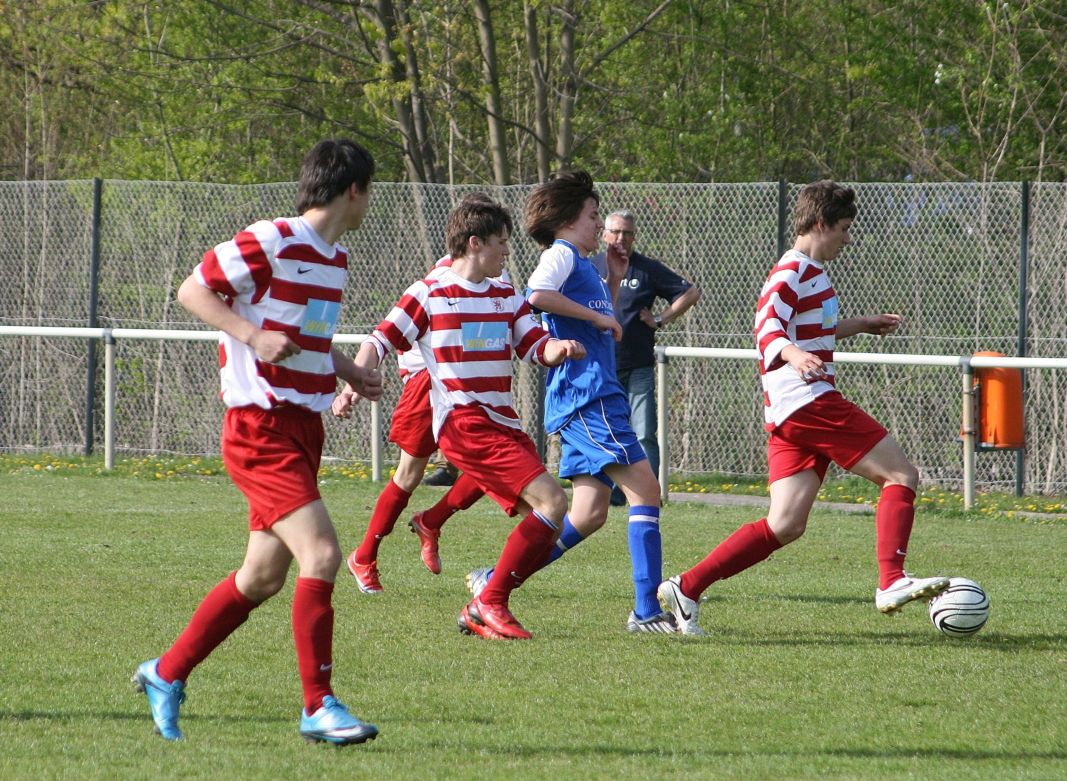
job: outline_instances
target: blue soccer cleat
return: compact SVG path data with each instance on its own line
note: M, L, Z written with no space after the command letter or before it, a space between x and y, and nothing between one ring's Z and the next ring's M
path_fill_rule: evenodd
M179 708L186 698L183 681L177 680L167 684L157 673L158 658L141 663L131 679L138 692L144 693L147 697L156 732L167 740L181 740L183 735L178 726Z
M376 726L364 722L350 714L346 706L332 696L325 696L322 705L312 716L307 714L306 710L302 711L300 733L309 742L327 742L338 745L356 744L375 739L379 733Z

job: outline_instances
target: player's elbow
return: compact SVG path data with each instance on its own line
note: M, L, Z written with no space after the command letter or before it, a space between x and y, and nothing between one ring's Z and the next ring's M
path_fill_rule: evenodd
M528 297L528 301L531 306L537 309L544 309L543 305L548 294L544 291L531 291Z
M192 274L181 283L176 294L177 301L188 310L192 309L194 299L196 295L202 288L202 287Z

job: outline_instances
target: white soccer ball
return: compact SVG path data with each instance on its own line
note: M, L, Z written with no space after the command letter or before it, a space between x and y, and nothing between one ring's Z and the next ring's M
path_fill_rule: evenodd
M988 621L990 610L990 600L980 585L972 580L960 577L953 577L945 590L931 600L929 606L929 615L934 626L944 634L953 637L965 637L978 632Z

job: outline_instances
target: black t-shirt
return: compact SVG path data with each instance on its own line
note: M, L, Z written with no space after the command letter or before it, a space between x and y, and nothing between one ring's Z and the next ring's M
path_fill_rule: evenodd
M618 372L654 365L655 330L647 326L640 320L639 313L645 307L651 311L657 297L672 302L690 288L691 284L660 262L633 251L630 257L628 270L620 285L615 315L623 329L622 340L616 344L616 363ZM605 253L599 253L590 259L603 277L607 277Z

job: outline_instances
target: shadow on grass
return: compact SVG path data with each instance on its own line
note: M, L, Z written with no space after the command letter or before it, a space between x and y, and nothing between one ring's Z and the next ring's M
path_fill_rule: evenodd
M935 630L922 634L904 634L885 632L856 632L851 634L803 635L792 633L776 636L733 628L720 634L713 625L704 625L710 636L706 642L727 645L782 646L824 646L837 647L879 645L906 647L930 647L934 644L969 650L1002 652L1067 650L1067 636L1038 634L1028 635L1011 635L992 632L966 638L951 638L939 635Z
M110 711L106 712L76 711L0 710L0 722L24 722L43 721L66 722L87 718L103 720L118 721L145 722L151 725L151 717L146 708L145 712L122 712ZM250 718L248 714L221 715L202 715L181 713L181 722L183 726L190 722L247 724ZM268 717L257 714L256 723L273 723L282 724L293 723L299 719L280 717Z
M847 605L866 606L873 603L873 599L864 599L852 596L807 595L785 594L769 594L759 597L763 599L790 601L805 603L817 603L836 605Z
M778 747L747 750L716 749L711 747L685 750L657 748L636 748L626 745L589 743L579 746L562 746L555 744L550 746L514 745L499 746L496 750L510 757L534 760L545 758L554 760L564 756L579 760L598 756L607 758L646 757L652 758L667 757L675 758L684 757L696 762L709 758L735 759L744 758L758 758L809 759L813 756L823 756L856 759L879 759L898 760L902 758L971 761L1067 761L1067 751L1033 751L989 750L978 748L917 748L899 747L882 749L874 748L861 748L802 749L795 751L781 751ZM410 754L410 747L382 743L374 746L377 752ZM425 744L425 750L455 751L456 745L447 741L430 741Z
M1067 751L1010 751L975 749L942 749L898 747L889 749L867 749L863 748L845 749L830 749L818 752L825 755L862 759L898 759L902 758L971 760L1012 761L1047 760L1067 760Z

